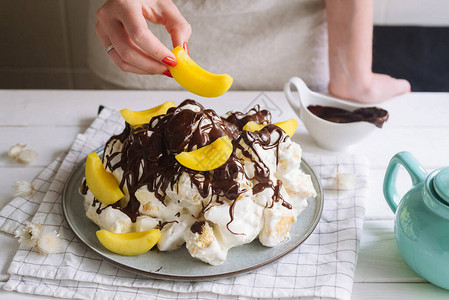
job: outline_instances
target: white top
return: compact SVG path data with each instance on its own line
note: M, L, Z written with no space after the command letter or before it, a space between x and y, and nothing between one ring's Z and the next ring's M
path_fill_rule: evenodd
M212 0L186 1L174 0L175 4L192 27L193 32L189 41L190 56L201 66L212 73L229 73L235 80L230 90L282 90L283 84L292 76L299 76L314 90L326 90L329 79L327 45L327 34L326 17L323 0L273 1L269 0L249 1L230 0L226 1ZM104 2L100 0L90 0L89 39L88 62L93 72L101 78L124 88L137 89L182 89L175 81L164 76L147 76L122 72L106 54L105 49L96 36L94 30L96 9ZM171 50L172 44L170 38L164 27L149 23L150 30Z

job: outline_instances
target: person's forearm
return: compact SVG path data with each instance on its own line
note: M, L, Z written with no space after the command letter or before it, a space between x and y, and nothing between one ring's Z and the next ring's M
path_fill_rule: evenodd
M373 4L372 0L326 0L326 5L329 41L329 63L331 83L336 80L339 82L350 80L351 81L356 80L362 85L366 85L370 79L372 64L372 47L373 25Z
M343 99L365 103L375 103L380 102L410 91L410 85L407 80L400 79L396 79L384 74L377 74L372 72L373 6L373 0L326 0L326 5L328 28L329 52L329 65L330 81L328 86L330 94Z

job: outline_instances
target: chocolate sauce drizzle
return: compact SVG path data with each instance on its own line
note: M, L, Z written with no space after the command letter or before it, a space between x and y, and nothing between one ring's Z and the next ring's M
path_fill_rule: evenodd
M239 112L232 112L225 118L218 116L215 111L206 108L192 100L186 100L177 107L170 108L166 114L154 117L150 122L134 128L127 123L123 132L110 138L105 146L104 157L104 162L107 169L112 172L118 169L123 170L123 176L119 186L123 191L125 186L129 193L129 201L125 207L120 207L120 201L109 206L120 210L129 216L134 223L139 213L140 204L135 195L138 189L145 186L165 205L166 189L174 187L184 172L188 174L192 183L204 199L211 196L209 202L203 205L202 213L206 212L214 204L223 204L227 201L231 201L229 212L231 219L227 226L234 220L234 210L236 199L247 190L239 184L238 178L245 177L256 182L253 188L253 194L259 193L268 188L274 189L271 203L267 203L267 207L272 208L275 202L279 202L287 208L291 209L291 205L283 199L281 193L282 181L272 182L269 169L257 152L256 145L260 146L263 150L274 149L278 161L279 144L288 139L284 131L275 125L271 124L271 114L266 110L262 110L257 105L246 114ZM209 144L226 134L233 142L233 153L226 163L214 170L202 172L191 170L178 163L174 156L184 151L191 151ZM244 170L242 162L236 155L236 149L240 149L244 156L250 159L255 165L255 171L254 178L248 178ZM254 121L261 124L269 124L259 131L251 132L241 130L248 121ZM191 228L192 232L201 232L204 225L200 221L193 224ZM114 147L118 140L122 145L121 151L117 151ZM97 213L104 209L99 206ZM248 147L253 150L248 152Z
M244 131L241 136L246 145L248 145L252 150L253 155L240 144L237 144L237 148L241 150L243 155L252 160L255 164L254 178L249 178L257 181L258 183L253 186L253 195L261 192L267 188L272 188L274 193L273 194L271 204L267 204L267 208L272 208L275 202L281 201L281 205L291 210L292 206L284 200L280 192L283 183L278 179L274 184L270 178L270 171L267 165L263 161L256 151L255 146L258 145L265 150L267 150L275 148L276 163L278 163L279 151L279 145L287 139L287 136L284 131L274 124L269 124L259 131L252 132ZM278 136L278 140L272 141L271 139L272 136ZM278 134L273 134L274 131Z
M197 221L191 225L190 229L192 233L195 233L202 234L203 228L205 224L205 221Z
M172 220L174 221L164 221L166 222L159 221L158 224L157 228L161 230L168 224L175 223L180 223L176 220Z
M241 130L248 122L253 121L259 124L263 124L265 125L271 123L271 115L269 111L260 109L260 105L256 105L246 113L238 112L230 112L228 117L225 119L229 122L236 125Z
M81 186L80 187L80 192L82 195L86 195L88 191L88 188L86 180L84 179L82 182Z

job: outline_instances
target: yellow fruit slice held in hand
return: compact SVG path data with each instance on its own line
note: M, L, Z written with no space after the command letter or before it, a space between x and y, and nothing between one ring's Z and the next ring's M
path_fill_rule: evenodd
M218 97L228 91L232 84L233 78L227 74L216 74L206 71L194 62L183 48L178 46L172 50L177 60L178 64L173 67L168 67L169 70L174 79L183 87L187 90L197 95L204 97Z
M119 184L113 174L105 170L104 166L97 153L93 152L88 155L86 162L85 173L86 182L88 187L96 199L97 199L102 203L106 205L113 204L125 196L119 187Z
M168 101L160 105L155 107L147 110L141 111L133 111L126 109L122 109L120 112L125 121L132 126L138 126L150 122L153 117L160 115L166 114L168 109L175 106L175 103L172 101Z
M109 231L103 230L98 230L96 233L98 239L104 247L113 252L121 255L125 255L129 256L142 254L150 250L158 241L161 235L160 229L152 229L146 231L126 233L114 233Z
M292 118L283 122L275 123L273 124L284 130L285 133L290 137L292 137L295 132L298 125L298 123L296 119ZM264 127L267 125L265 125L259 124L253 121L250 121L244 125L243 130L249 131L252 132L260 130Z
M198 171L207 171L215 169L223 165L229 158L233 150L233 146L231 141L228 136L222 136L210 144L193 151L187 152L183 152L175 156L176 160L182 165L190 169Z

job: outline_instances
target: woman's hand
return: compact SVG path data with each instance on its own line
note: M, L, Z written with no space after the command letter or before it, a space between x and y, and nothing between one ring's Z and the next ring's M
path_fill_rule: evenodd
M108 0L97 12L97 23L95 29L98 37L106 49L113 44L113 49L108 51L108 55L122 71L140 74L162 74L171 77L170 73L166 66L174 66L177 64L176 59L172 52L160 42L158 38L149 30L146 19L155 24L163 24L171 36L173 47L180 46L188 51L188 40L191 34L191 26L185 19L171 0Z

